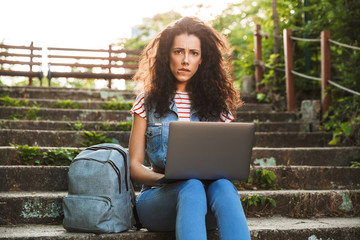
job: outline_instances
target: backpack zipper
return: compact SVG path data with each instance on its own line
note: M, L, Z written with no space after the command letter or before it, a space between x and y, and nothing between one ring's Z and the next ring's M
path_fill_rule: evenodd
M130 190L129 189L128 177L128 173L127 158L126 153L121 149L113 147L105 147L101 146L102 147L96 147L92 146L94 147L89 147L84 150L91 150L95 151L100 150L115 150L117 151L123 156L125 169L125 175L126 191ZM121 194L121 179L120 170L116 167L115 163L111 161L106 161L109 162L114 169L118 174L119 180L119 184L120 192Z

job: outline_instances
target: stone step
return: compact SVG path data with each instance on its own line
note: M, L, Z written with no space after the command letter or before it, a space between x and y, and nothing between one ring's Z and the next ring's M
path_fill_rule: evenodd
M135 99L136 96L133 91L125 90L96 89L80 88L63 88L51 87L47 88L39 87L12 87L2 86L0 89L0 95L7 95L13 98L40 99L44 99L81 100L102 100L100 101L110 100L114 98L119 99Z
M45 99L82 100L99 100L104 101L114 99L123 99L127 100L131 99L135 99L136 95L134 91L128 90L102 89L76 88L69 88L47 87L16 87L0 86L0 95L7 95L13 98L24 98ZM241 99L246 103L257 103L256 96L247 94L242 94Z
M82 130L93 131L98 131L104 128L104 126L108 126L111 129L117 129L116 125L120 122L110 121L84 121L80 122L76 121L63 121L41 120L34 121L30 120L14 120L0 119L0 129L7 129L40 130L75 130L76 126ZM311 124L304 123L300 122L256 122L256 131L259 132L312 132L312 128Z
M272 166L289 166L293 165L312 166L350 166L353 157L360 154L360 147L317 147L295 148L272 148L254 147L252 154L252 164L255 166L267 167ZM14 147L8 146L0 146L0 165L4 165L8 166L13 165L23 165L26 163L18 157L18 151ZM49 149L56 150L58 147L39 147L39 151L42 152L48 151ZM79 149L77 148L62 148L65 149Z
M37 108L17 107L0 107L0 119L13 119L17 114L17 119L24 119L24 116L29 115L29 111L32 111L30 118L30 120L36 119L47 120L70 121L131 121L131 114L127 111L117 111L103 110L95 109L97 110L89 109L80 110L78 109L65 109L43 108L39 108L37 112Z
M23 101L27 101L29 105L38 105L43 108L58 108L54 105L60 100L58 99L37 99L33 98L29 99L21 98L14 98L14 100ZM72 103L76 104L77 108L82 109L104 109L103 106L104 103L110 101L90 100L76 100ZM240 106L239 111L243 112L246 111L253 111L268 112L272 111L272 106L271 104L261 103L245 103L241 108ZM2 105L0 99L0 106Z
M280 166L278 167L266 167L265 169L273 171L277 177L276 182L273 186L266 188L293 189L316 190L356 189L360 189L360 168L342 167L287 166ZM68 187L67 172L68 174L68 166L27 166L21 165L19 166L0 166L0 191L67 191ZM263 169L258 167L253 167L250 172L251 179L255 179L254 174L255 170ZM136 183L136 190L140 190L140 185ZM236 180L234 183L237 184Z
M360 218L356 217L350 218L327 218L305 219L296 219L278 216L270 217L255 218L249 217L247 220L252 240L273 240L296 239L306 239L310 240L329 239L347 239L351 240L360 239ZM119 240L134 240L138 239L157 240L175 240L175 236L174 232L150 232L145 229L138 230L130 230L126 232L114 234L103 234L99 235L88 233L72 233L68 232L60 225L39 225L28 225L0 226L0 239L9 239L26 240L30 239L55 240L84 239ZM208 240L218 240L219 238L217 231L208 231Z
M41 146L56 147L81 147L84 140L83 131L63 131L41 130L24 130L2 129L0 132L0 146L7 146L11 143L17 145ZM332 137L332 133L308 132L255 132L255 147L320 147L327 146ZM117 140L122 146L127 147L129 142L130 132L128 131L97 131L96 133L111 139L113 138Z
M64 109L44 108L14 107L0 107L0 119L12 119L16 117L23 120L26 115L30 115L31 119L66 121L126 121L131 120L131 113L127 110L113 110L91 109ZM236 117L236 121L249 122L257 121L266 122L295 122L298 118L297 114L284 112L237 112ZM28 114L30 110L32 114Z
M252 195L257 195L275 200L276 207L267 202L262 206L259 201L257 206L253 205L251 206L244 205L244 210L247 217L262 216L273 216L278 215L295 218L348 217L360 217L360 190L280 190L276 191L241 191L240 194L243 199ZM0 220L0 225L23 224L61 224L63 216L62 203L62 198L66 196L67 192L0 192L0 214L2 217Z

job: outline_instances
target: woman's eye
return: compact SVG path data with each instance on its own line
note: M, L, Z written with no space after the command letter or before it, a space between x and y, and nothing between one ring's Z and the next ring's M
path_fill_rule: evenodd
M180 54L183 53L179 50L175 50L174 53L176 54Z
M194 52L192 53L194 56L198 56L200 54L198 52Z

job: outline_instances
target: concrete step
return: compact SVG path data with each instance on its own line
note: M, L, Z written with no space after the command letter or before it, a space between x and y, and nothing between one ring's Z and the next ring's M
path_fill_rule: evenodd
M65 99L76 100L110 100L114 98L121 99L135 99L136 95L133 91L127 90L105 89L74 88L43 87L19 87L15 86L11 87L7 86L0 86L0 95L7 95L13 98L18 98L51 99L60 99L67 100ZM246 103L257 103L256 96L247 94L242 94L241 99Z
M342 167L321 167L299 166L280 166L278 167L266 167L265 169L273 171L277 177L275 185L270 188L289 189L322 190L351 189L360 189L360 168ZM68 166L27 166L21 165L19 166L0 166L0 191L67 191L68 187L68 182L67 178ZM251 179L255 179L254 174L255 170L261 169L258 167L253 167L250 172ZM135 183L137 190L140 190L140 185Z
M307 219L296 219L277 216L272 217L260 218L247 218L247 220L252 240L273 240L296 239L306 239L310 240L329 239L347 239L351 240L360 239L360 218L356 217L352 218L329 218ZM130 230L126 232L114 234L103 234L99 235L88 233L72 233L68 232L60 225L17 225L15 226L0 226L0 230L1 234L0 239L15 239L20 240L37 239L50 240L89 239L118 240L133 240L137 239L158 240L175 240L175 236L174 232L149 232L145 229L138 230ZM219 240L217 231L208 231L208 240Z
M349 166L354 159L352 157L360 155L360 147L307 147L285 148L265 148L259 147L253 149L252 157L253 161L253 164L264 167L267 166L272 166L283 165L288 166L292 165L315 166Z
M115 111L105 110L95 109L97 110L89 109L80 110L78 109L64 109L44 108L40 108L36 113L31 115L33 119L49 120L64 121L127 121L131 120L131 114L127 111ZM21 116L26 116L27 112L36 110L36 108L20 107L0 107L0 119L12 119L16 115L20 115L17 119L25 119Z
M82 135L84 131L66 131L32 130L14 130L11 129L7 130L0 130L0 146L6 146L10 143L17 145L41 146L56 147L83 147L82 143L85 139ZM116 139L122 146L127 147L129 142L130 132L128 131L106 131L108 132L97 131L96 134L101 134L107 138L112 139Z
M36 114L32 114L33 118L32 119L46 120L67 121L126 121L131 120L131 115L129 111L125 110L113 110L91 109L65 109L43 108L38 108ZM298 117L296 113L276 112L236 112L236 121L247 122L259 121L262 122L293 122L297 121ZM21 119L25 119L20 116L26 116L27 112L36 110L36 108L22 107L0 107L0 119L12 119L16 115L21 115L16 118Z
M268 167L269 166L288 166L292 165L313 166L350 166L353 157L360 154L360 147L317 147L295 148L272 148L254 147L252 154L252 164L256 166ZM25 165L24 161L20 159L17 153L18 151L14 148L10 146L0 146L0 165ZM49 149L57 150L57 147L39 147L39 151L43 152ZM71 148L65 147L62 149L79 149L77 148Z
M110 121L84 121L80 122L76 121L63 121L41 120L34 121L30 120L14 120L0 119L0 129L7 129L40 130L75 130L75 126L80 123L83 128L80 130L96 131L101 130L104 125L108 126L112 129L117 129L116 125L120 122ZM311 124L304 123L300 122L256 122L256 131L259 132L311 132Z
M10 143L18 145L40 146L59 147L81 147L84 140L82 136L83 131L62 131L40 130L24 130L2 129L0 132L0 146L8 146ZM255 132L255 146L258 147L318 147L327 146L332 137L332 133L308 132ZM110 139L115 138L122 146L127 147L130 135L130 131L98 131L95 133L102 134Z
M110 100L114 98L119 99L135 99L136 96L133 91L123 90L100 89L72 88L63 88L51 87L47 88L39 87L12 87L2 86L0 89L0 95L7 95L13 98L40 99L44 99L83 100L102 100L100 101Z
M241 191L240 194L242 199L251 195L259 194L261 196L275 200L277 206L273 206L269 203L247 206L245 203L244 210L247 217L264 216L273 216L278 215L295 218L348 217L360 217L360 190L280 190L276 191ZM66 196L68 192L0 192L0 216L3 216L0 220L0 225L23 224L61 224L63 216L62 203L62 198Z
M14 100L23 101L28 101L29 106L30 105L39 105L40 107L47 108L56 108L55 105L59 100L60 99L39 99L33 98L29 99L25 98L14 98ZM103 104L109 101L93 100L73 100L74 104L76 104L77 105L79 109L103 109ZM240 106L239 111L243 112L246 111L253 111L268 112L272 111L272 106L271 104L261 103L245 103L241 108ZM1 102L0 100L0 104L1 106Z

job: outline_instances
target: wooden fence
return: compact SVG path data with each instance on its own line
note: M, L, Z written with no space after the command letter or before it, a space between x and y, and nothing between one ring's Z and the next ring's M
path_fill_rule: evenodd
M285 71L286 79L287 111L296 111L294 80L294 75L307 79L321 82L321 105L323 114L328 110L331 104L331 95L329 87L331 85L338 88L353 94L360 96L360 93L340 85L331 80L331 44L333 44L355 50L360 51L360 47L352 46L335 41L330 38L330 32L326 30L321 32L319 39L315 39L301 38L293 36L291 29L283 29L283 36L275 36L270 34L262 33L260 25L256 25L254 33L255 49L255 79L257 87L256 90L259 91L261 86L260 84L263 76L263 71L265 67L280 71ZM312 42L316 42L320 43L321 49L321 77L310 76L294 71L293 61L294 41ZM262 48L261 41L264 36L269 37L283 38L285 69L275 68L268 66L262 62Z
M111 88L111 83L113 79L118 79L131 80L138 67L138 63L140 58L141 50L135 50L117 49L109 44L108 49L93 49L71 48L48 47L45 54L42 48L34 46L33 41L29 46L19 46L0 44L0 75L9 76L24 76L29 78L29 86L33 83L33 78L38 77L41 81L44 74L41 67L44 63L48 65L47 77L49 81L53 78L67 78L90 79L103 79L108 81L108 87ZM25 65L28 66L28 70L23 69ZM35 70L33 66L39 66Z

